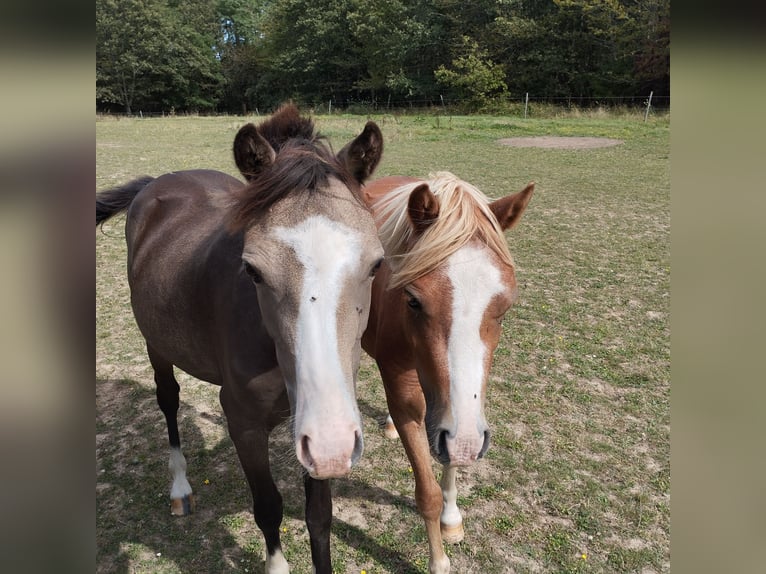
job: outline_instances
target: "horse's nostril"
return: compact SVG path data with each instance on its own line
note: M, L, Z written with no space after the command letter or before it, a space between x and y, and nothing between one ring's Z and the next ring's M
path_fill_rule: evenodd
M448 456L447 444L447 440L449 433L447 430L442 430L439 434L437 444L437 455L443 455Z
M364 446L364 442L362 432L359 430L355 430L355 436L354 447L352 452L351 461L351 465L355 464L361 457L363 450Z
M482 447L479 453L477 458L480 459L485 455L490 445L491 432L487 429L484 433L484 438Z
M309 447L309 439L308 435L303 435L300 442L301 454L300 460L307 468L312 467L314 463L313 458L311 455Z

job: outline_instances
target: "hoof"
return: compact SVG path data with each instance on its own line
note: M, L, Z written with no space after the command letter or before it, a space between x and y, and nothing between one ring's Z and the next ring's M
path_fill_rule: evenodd
M175 516L185 516L193 513L195 509L195 500L193 494L189 494L179 499L171 499L171 514Z
M399 438L398 432L395 426L392 422L386 422L384 429L384 434L386 438L391 439L395 439Z
M443 542L450 544L456 544L460 542L464 539L464 531L462 523L459 523L455 525L447 525L441 522L440 527Z

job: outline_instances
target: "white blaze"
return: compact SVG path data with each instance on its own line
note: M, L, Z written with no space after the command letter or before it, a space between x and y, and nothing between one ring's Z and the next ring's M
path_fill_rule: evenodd
M483 440L483 430L478 427L483 423L481 409L481 394L485 376L484 365L487 349L481 338L481 326L485 311L493 297L503 291L502 276L484 250L467 245L449 257L447 272L453 289L452 322L448 345L448 360L450 376L450 388L453 417L457 425L456 438L463 444L463 439L471 441ZM483 442L478 442L479 448Z
M303 278L296 325L295 358L296 364L296 432L318 433L323 445L317 444L317 448L328 448L328 456L332 457L335 449L333 443L347 442L346 432L350 429L352 420L358 419L353 396L349 389L347 374L344 370L339 353L337 325L340 299L346 279L359 263L362 252L362 242L356 232L342 224L322 216L311 216L292 228L279 227L274 230L276 237L291 248L303 267ZM342 424L335 433L333 422Z

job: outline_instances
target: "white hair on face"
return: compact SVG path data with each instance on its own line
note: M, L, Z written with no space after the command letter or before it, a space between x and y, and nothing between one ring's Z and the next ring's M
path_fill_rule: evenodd
M346 472L352 464L357 441L356 433L361 434L361 424L354 396L353 377L349 377L343 361L349 359L348 350L339 346L338 320L344 287L361 263L363 240L359 233L340 223L323 216L311 216L292 228L279 227L274 232L275 236L294 251L296 258L304 266L295 327L295 402L293 406L295 418L295 430L299 460L311 472L316 469L313 455L334 467L333 472ZM311 438L312 457L308 455L308 443L302 444L303 436Z
M335 380L344 380L343 371L339 361L337 325L337 313L344 282L344 275L359 262L362 250L362 243L356 232L344 225L322 216L311 216L292 228L279 227L274 230L274 235L293 250L297 258L303 266L303 280L298 312L296 349L297 379L301 380L301 369L319 366ZM310 373L315 376L317 371Z
M455 410L453 414L459 425L456 433L461 434L476 433L478 429L460 428L460 421L477 421L481 413L481 394L485 377L484 368L486 355L489 351L481 337L481 327L485 311L494 296L503 292L504 288L500 271L489 258L486 250L471 246L466 246L449 256L447 274L452 285L452 323L448 346L448 361L450 376L451 403Z

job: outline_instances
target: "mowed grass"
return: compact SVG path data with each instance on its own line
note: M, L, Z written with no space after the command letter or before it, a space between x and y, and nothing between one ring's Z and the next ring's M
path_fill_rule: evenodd
M669 572L670 219L669 118L635 116L532 119L480 116L373 116L384 132L386 150L377 175L421 175L449 169L494 198L520 189L529 181L537 181L537 191L523 219L507 236L518 267L520 299L506 319L488 391L487 414L494 436L487 458L459 473L459 504L464 514L465 541L448 549L455 573ZM199 509L194 516L179 519L169 516L166 429L155 400L151 369L131 313L125 270L124 217L96 232L97 524L97 572L263 572L264 541L252 518L250 494L225 427L215 387L182 374L181 433ZM378 425L385 412L385 400L375 364L365 357L360 373L359 400L365 428L365 454L348 478L334 480L333 565L338 573L427 573L428 553L424 528L414 505L414 481L401 445L384 439ZM230 149L236 129L253 118L97 119L97 184L100 190L138 176L191 168L214 168L236 175ZM294 573L312 571L299 471L285 430L276 436L272 456L285 503L283 543ZM499 145L497 139L525 135L603 136L625 141L618 147L578 150L512 148ZM338 150L363 128L366 116L317 116L317 125Z

